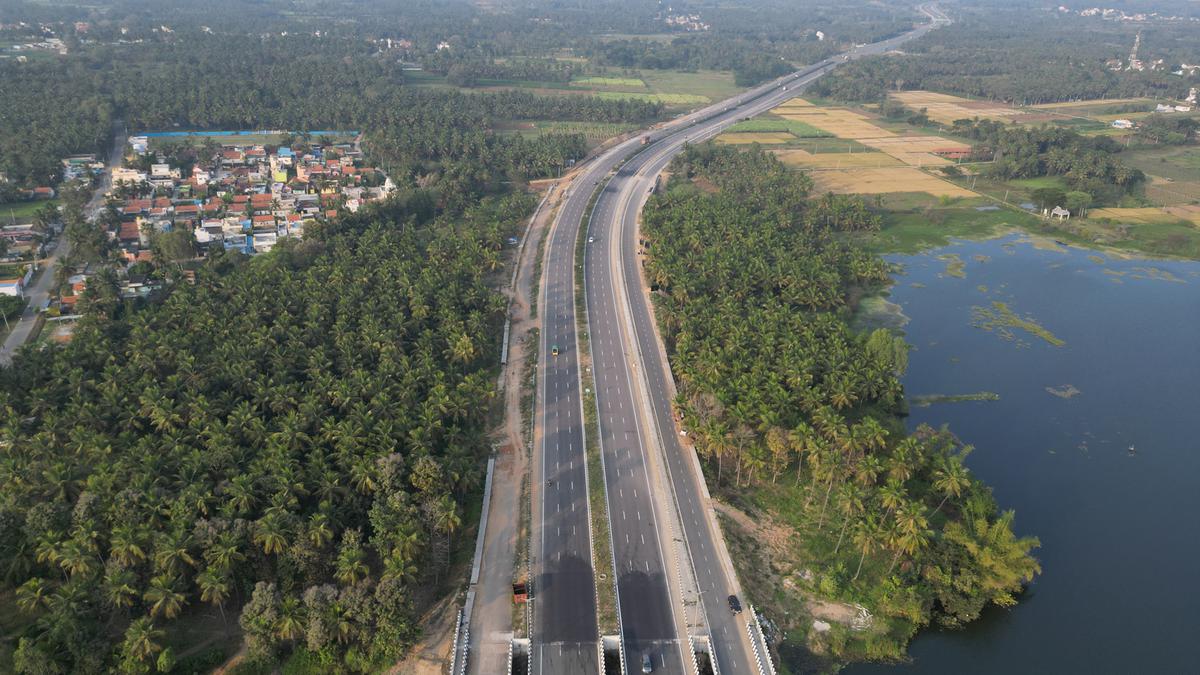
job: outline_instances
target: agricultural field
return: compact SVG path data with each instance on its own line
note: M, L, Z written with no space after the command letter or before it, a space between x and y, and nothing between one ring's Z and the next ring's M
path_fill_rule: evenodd
M776 115L784 119L802 122L838 137L858 140L866 138L877 138L896 135L872 123L866 115L843 108L814 107L794 107L782 110L778 108L771 111Z
M725 144L786 144L797 138L787 131L760 131L756 132L726 133L722 134L715 139L716 143Z
M739 122L728 128L724 133L729 134L751 132L786 132L798 138L806 138L829 137L830 134L803 122L781 118L759 117L754 119Z
M902 161L886 153L869 151L865 152L832 152L816 153L800 148L793 148L779 150L776 153L780 160L791 166L804 169L831 169L892 167L905 166Z
M591 76L593 77L579 77L572 79L571 86L592 87L606 87L627 88L646 89L646 84L641 78L621 77Z
M1200 147L1192 146L1163 146L1133 150L1122 154L1122 159L1130 165L1142 170L1150 179L1145 188L1145 196L1153 203L1159 205L1176 205L1200 201Z
M926 173L914 167L901 166L897 167L864 168L813 171L810 175L814 180L816 191L825 192L864 194L880 194L904 192L922 192L940 198L976 197L976 193Z
M576 77L570 83L545 81L480 79L472 87L457 87L447 82L444 76L422 71L405 71L405 85L427 88L457 89L463 91L517 89L531 91L540 95L591 95L608 99L632 99L660 103L675 111L691 108L733 96L744 90L735 84L732 72L705 70L690 72L667 70L635 70L612 68L584 68L589 71ZM560 59L587 64L586 60L579 57L561 57Z
M698 70L690 72L671 70L646 70L639 73L651 92L685 94L703 97L709 102L729 98L736 95L745 89L736 85L731 71Z
M1196 226L1200 226L1200 206L1194 205L1181 206L1125 208L1104 208L1092 209L1087 216L1092 219L1105 219L1120 224L1166 224L1186 221Z
M905 91L891 94L892 98L915 110L925 110L930 119L945 124L950 124L959 119L979 118L1006 121L1010 120L1027 121L1018 118L1029 114L1019 109L1000 103L985 101L976 101L956 96L926 91Z
M1099 100L1062 102L1032 105L1028 107L1035 110L1050 111L1061 114L1094 117L1098 115L1120 113L1124 112L1125 116L1140 110L1152 111L1156 105L1152 99L1138 97L1134 98L1105 99Z

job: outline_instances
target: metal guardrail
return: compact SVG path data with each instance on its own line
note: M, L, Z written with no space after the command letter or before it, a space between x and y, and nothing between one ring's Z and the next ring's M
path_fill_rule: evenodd
M776 675L776 671L763 633L758 615L753 606L748 606L750 619L747 623L747 628L759 670L760 675ZM761 641L765 654L760 653L759 646Z
M462 627L463 627L463 612L460 608L457 613L452 651L449 672L453 675L458 672L459 651Z
M714 675L720 675L719 663L718 663L712 641L711 636L705 636L704 638L708 645L708 650L710 666Z
M759 675L767 675L766 671L763 665L762 656L757 643L752 626L752 620L748 620L746 625L747 633L749 638L756 663L758 669Z
M688 639L689 655L691 660L693 672L697 675L700 675L698 663L695 656L696 650L692 635L688 635Z
M508 675L512 675L513 671L513 655L514 653L513 642L510 638L508 645L507 665L507 671Z

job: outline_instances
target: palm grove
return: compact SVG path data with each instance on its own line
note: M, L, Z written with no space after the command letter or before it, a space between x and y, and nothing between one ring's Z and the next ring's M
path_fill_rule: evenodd
M976 618L987 604L1009 605L1040 568L1030 553L1038 541L1013 535L1012 512L1000 513L987 487L971 476L963 461L968 451L948 432L923 428L907 435L897 414L904 409L899 376L906 366L907 345L884 329L860 335L849 328L845 318L857 293L887 282L884 262L844 242L844 233L878 228L880 222L856 197L808 197L811 182L761 150L742 151L712 145L689 149L676 160L669 189L651 202L644 228L649 254L645 269L656 292L657 314L680 388L678 407L718 490L734 501L756 507L758 492L791 505L789 523L822 574L819 593L865 604L887 624L865 636L866 645L845 645L843 634L834 634L828 647L835 652L897 657L917 627L932 620L955 626Z
M45 176L60 152L85 150L118 113L132 126L363 128L370 157L389 169L400 190L386 205L307 231L305 239L254 259L216 252L198 266L194 285L177 279L163 299L143 305L121 300L113 274L97 274L79 304L87 313L69 344L28 351L0 376L0 602L16 609L0 643L0 669L26 673L194 671L221 661L222 650L202 647L209 634L244 635L251 663L265 667L294 653L320 664L315 670L366 671L392 664L415 639L417 614L439 593L466 514L463 507L479 488L498 330L504 304L494 288L504 279L502 247L533 203L518 187L528 177L551 174L585 151L579 134L530 139L489 132L496 119L564 119L635 122L660 114L655 104L509 92L470 94L399 87L398 68L348 43L262 39L234 50L231 38L215 37L204 45L159 45L107 62L95 55L41 63L26 71L70 82L59 94L28 86L2 104L33 146L2 154L14 175ZM107 238L94 226L71 239L95 241L84 257L103 258ZM71 106L80 96L98 100L90 107ZM3 64L0 78L18 77Z

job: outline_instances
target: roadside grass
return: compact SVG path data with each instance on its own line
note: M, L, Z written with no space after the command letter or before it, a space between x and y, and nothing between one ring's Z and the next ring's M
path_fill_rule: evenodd
M519 498L520 510L512 580L514 584L523 581L529 583L529 569L531 538L532 500L530 476L527 471L522 477ZM528 618L530 613L528 603L511 602L513 635L519 637L530 638ZM526 448L515 448L513 451L528 454Z
M576 312L579 368L582 391L582 404L584 417L589 507L592 529L594 583L597 593L597 619L600 632L604 635L616 634L619 629L616 594L615 564L611 544L609 525L607 495L602 463L594 380L591 367L590 339L584 281L583 263L591 212L601 192L597 188L589 201L576 238L575 263L575 286L574 293Z
M540 296L540 283L548 238L548 234L551 228L545 226L537 244L537 250L530 288L533 289L530 300L530 319L535 320L538 318L538 304ZM556 212L550 215L551 220L557 216Z

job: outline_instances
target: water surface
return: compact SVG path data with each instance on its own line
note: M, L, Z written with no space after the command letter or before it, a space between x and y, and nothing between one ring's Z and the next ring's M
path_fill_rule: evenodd
M845 671L858 674L939 673L1200 673L1195 653L1200 637L1200 420L1200 263L1110 259L1082 249L1047 250L1017 235L981 242L962 242L920 255L888 257L903 268L890 297L911 320L904 328L913 349L904 383L909 395L996 392L999 401L945 403L913 409L910 424L948 424L964 441L978 447L967 462L973 472L993 487L1002 508L1015 508L1017 533L1038 535L1043 573L1012 610L992 609L964 631L925 630L910 646L911 666L859 665ZM1060 347L1028 332L979 329L979 308L994 309L993 302L1004 302L1019 317L1032 319L1065 343Z

